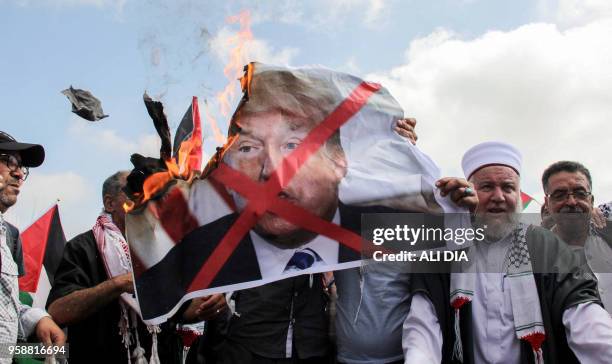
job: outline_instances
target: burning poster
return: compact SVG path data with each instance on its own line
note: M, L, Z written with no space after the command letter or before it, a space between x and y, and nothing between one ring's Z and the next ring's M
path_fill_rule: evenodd
M241 82L243 97L231 119L227 142L211 160L199 179L176 179L181 168L172 162L167 163L169 171L152 174L146 180L137 207L127 216L127 234L132 256L138 299L144 319L151 323L163 322L190 298L252 287L296 275L351 268L361 265L361 214L371 212L444 212L455 211L448 201L435 194L433 184L439 174L437 167L427 156L393 130L396 121L404 116L402 109L385 88L353 76L321 68L293 69L250 63Z

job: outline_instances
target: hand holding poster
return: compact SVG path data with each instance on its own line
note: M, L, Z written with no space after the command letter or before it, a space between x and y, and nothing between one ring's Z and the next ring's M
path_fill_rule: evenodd
M440 172L431 160L394 131L393 126L404 113L391 95L379 85L362 81L356 77L321 68L290 69L251 63L242 81L244 95L230 123L228 142L211 161L202 179L177 182L166 189L161 198L150 200L127 217L127 231L136 279L137 295L144 319L152 323L161 322L174 313L188 299L209 294L253 287L295 275L355 267L361 265L361 214L377 212L456 212L447 199L435 195L433 183Z

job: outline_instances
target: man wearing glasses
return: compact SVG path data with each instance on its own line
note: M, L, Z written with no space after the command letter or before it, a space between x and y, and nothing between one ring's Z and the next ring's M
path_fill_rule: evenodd
M40 166L44 159L44 150L41 145L20 143L8 134L0 131L0 255L1 259L0 294L0 344L15 344L18 337L24 339L34 332L45 345L62 345L65 341L65 335L44 310L22 305L19 300L18 277L25 274L19 231L13 226L4 221L3 215L10 207L16 203L20 188L28 175L28 168ZM9 352L2 352L0 356L0 363L11 363Z
M577 162L567 161L561 161L553 164L544 171L542 178L542 185L546 194L545 203L546 209L550 212L554 225L551 230L566 242L576 254L582 264L588 266L590 271L595 275L598 281L598 290L605 308L610 314L612 311L612 221L606 221L600 229L591 224L593 214L598 212L593 206L594 200L592 193L592 180L589 170L583 165Z

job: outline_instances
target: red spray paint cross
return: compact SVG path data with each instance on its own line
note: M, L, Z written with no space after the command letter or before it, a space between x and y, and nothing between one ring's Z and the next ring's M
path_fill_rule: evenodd
M356 251L360 251L361 237L357 234L321 218L300 207L278 198L278 194L291 180L300 168L323 144L330 137L365 105L370 97L380 89L380 85L366 82L362 82L351 93L335 110L313 129L298 147L292 153L285 157L279 166L265 183L259 183L254 181L247 176L223 163L208 177L235 191L247 199L248 203L238 218L228 231L200 269L188 288L189 292L208 288L210 284L234 251L242 239L251 229L265 212L269 211L300 227L335 240Z

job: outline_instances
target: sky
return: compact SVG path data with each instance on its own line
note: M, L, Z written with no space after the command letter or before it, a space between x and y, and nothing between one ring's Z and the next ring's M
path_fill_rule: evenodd
M163 102L173 131L195 95L199 98L201 107L214 115L223 131L228 120L219 110L216 95L229 84L238 92L238 83L223 73L240 26L232 17L248 11L252 36L245 44L240 63L252 61L291 66L320 65L383 84L402 105L405 115L417 118L418 146L439 165L442 175L461 176L460 159L467 148L482 141L500 140L515 144L523 153L522 189L542 203L545 198L539 181L542 171L553 162L564 159L582 161L593 173L595 202L612 201L612 169L610 163L612 100L612 2L605 0L410 0L214 1L184 0L0 0L0 128L22 141L44 144L47 155L44 165L31 171L16 204L5 216L23 230L59 198L61 218L67 238L90 229L102 207L101 186L104 179L119 169L130 169L129 156L135 152L157 157L160 143L141 99L144 91ZM100 99L108 118L92 123L76 116L61 91L70 86L89 90ZM204 125L205 152L210 154L217 144L209 124ZM539 211L539 206L533 202L528 211Z

